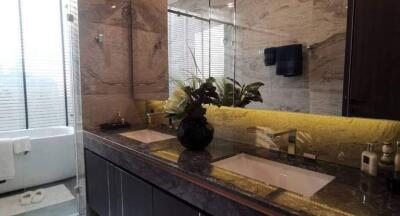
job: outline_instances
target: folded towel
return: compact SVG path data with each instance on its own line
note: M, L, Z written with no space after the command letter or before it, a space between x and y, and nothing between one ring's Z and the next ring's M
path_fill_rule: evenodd
M26 136L27 137L22 137L14 138L13 141L13 146L14 154L18 154L30 152L31 150L31 144L30 137Z
M264 58L265 56L264 61L265 65L268 66L275 65L276 63L276 48L274 47L270 48L268 48L264 49Z
M276 74L278 75L282 75L288 77L293 76L297 76L302 74L302 63L303 59L302 54L302 45L300 44L292 44L294 45L290 45L279 47L277 48L276 53Z
M13 179L15 175L15 165L13 147L13 139L0 139L0 181L9 180L9 179Z

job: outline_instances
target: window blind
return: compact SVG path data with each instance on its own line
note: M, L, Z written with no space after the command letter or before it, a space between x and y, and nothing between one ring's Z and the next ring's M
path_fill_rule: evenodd
M0 109L0 130L11 130L25 128L26 121L25 118L25 106L23 76L23 67L21 46L19 14L19 8L18 1L5 1L1 3L0 12L0 25L2 32L0 35Z
M194 74L199 77L205 79L211 76L215 78L220 78L224 77L224 62L225 50L223 41L224 39L224 24L217 24L210 28L210 21L173 13L168 13L168 21L169 67L169 74L170 80L187 80ZM170 87L170 94L177 88L172 84ZM194 55L195 61L192 59ZM198 69L196 67L195 62L196 62Z
M1 43L7 43L6 49L1 49L0 70L0 130L6 130L55 126L67 125L68 113L69 97L71 90L70 73L71 69L67 51L70 44L63 25L65 23L62 2L51 0L42 0L39 5L36 1L26 0L14 0L3 2L0 10L5 10L0 14L1 20L1 28L6 30L1 35Z
M186 66L185 63L185 46L186 48L185 41L186 38L184 26L185 20L178 17L178 15L169 12L168 17L168 56L169 74L169 78L171 82L170 89L170 94L174 90L175 86L173 82L175 80L186 80L188 75L188 74L184 72Z
M225 52L224 37L225 25L221 24L220 24L211 28L210 35L210 47L211 45L210 54L210 63L211 67L210 75L215 78L220 79L224 77L225 73Z

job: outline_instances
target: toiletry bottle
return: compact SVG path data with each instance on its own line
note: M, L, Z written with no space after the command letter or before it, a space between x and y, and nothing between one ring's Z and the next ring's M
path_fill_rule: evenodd
M382 151L383 154L382 154L380 162L389 166L393 169L393 152L392 143L388 142L383 142Z
M378 159L377 155L374 151L374 144L372 143L368 143L368 148L367 150L362 152L361 159L361 171L366 173L372 176L376 176L377 175Z
M396 145L397 147L397 151L395 156L394 165L395 168L394 169L396 174L399 174L400 172L400 141L397 141Z

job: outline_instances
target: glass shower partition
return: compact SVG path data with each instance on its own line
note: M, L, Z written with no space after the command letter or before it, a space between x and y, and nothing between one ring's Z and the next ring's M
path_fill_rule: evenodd
M0 3L0 26L4 31L0 36L0 44L2 48L0 52L0 136L3 147L9 143L12 148L12 158L15 175L0 180L0 215L51 215L55 212L59 215L76 215L85 213L84 177L82 127L80 93L78 0L44 0L40 3L28 0L13 0ZM27 139L30 147L25 144L20 148L28 148L19 152L16 144L26 143Z
M69 79L68 79L71 84L70 86L72 89L70 96L72 100L70 100L72 104L69 106L73 111L70 120L73 121L74 127L75 141L76 175L75 195L77 202L76 210L78 215L86 215L86 196L85 179L84 154L83 133L82 112L81 89L80 59L79 36L79 26L78 13L79 15L78 6L79 8L78 0L62 0L65 1L63 18L65 25L65 35L69 37L69 45L66 51L69 61L70 71L71 71Z

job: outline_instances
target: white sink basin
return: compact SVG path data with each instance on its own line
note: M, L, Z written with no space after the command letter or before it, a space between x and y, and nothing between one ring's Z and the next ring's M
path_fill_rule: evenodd
M260 158L242 153L238 155L219 161L213 163L214 166L228 170L242 175L247 177L261 181L267 184L282 188L302 195L306 197L310 197L334 179L336 177L328 175L304 169L280 163Z
M120 135L128 138L136 140L143 143L147 144L155 142L162 141L175 138L175 136L170 135L147 129L143 130L140 130L128 132L120 133Z

